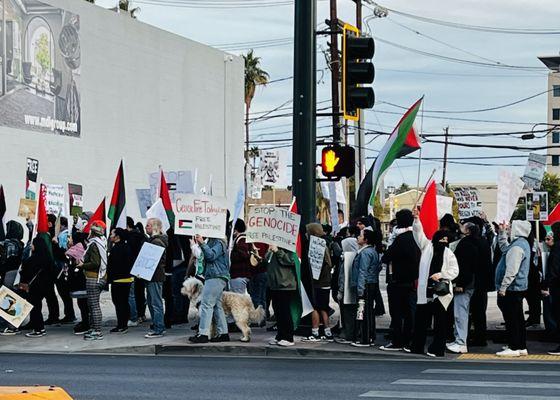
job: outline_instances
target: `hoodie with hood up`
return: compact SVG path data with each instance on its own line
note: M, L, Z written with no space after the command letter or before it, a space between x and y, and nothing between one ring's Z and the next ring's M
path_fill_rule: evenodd
M319 279L313 280L313 284L314 288L329 288L331 285L331 274L332 264L329 249L328 251L328 247L325 251L322 268ZM311 236L315 236L324 239L325 234L321 224L315 223L311 223L306 226L307 235Z
M531 231L531 224L527 221L513 220L511 227L511 235L512 241L509 245L506 231L500 232L498 243L503 254L496 270L496 289L499 291L523 291L527 290L528 284L528 276L531 260L531 249L527 239Z
M0 243L1 248L0 251L0 279L9 271L18 269L22 261L22 256L24 245L22 241L23 237L23 228L21 224L16 221L10 220L6 226L6 239Z

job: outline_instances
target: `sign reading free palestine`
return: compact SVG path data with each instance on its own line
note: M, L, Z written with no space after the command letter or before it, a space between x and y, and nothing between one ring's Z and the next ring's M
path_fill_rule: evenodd
M292 252L296 252L296 246L301 216L280 207L268 206L252 206L249 211L249 217L247 221L246 243L265 243L270 245L274 245Z
M227 214L227 202L226 198L193 194L176 193L174 202L175 220L175 233L181 235L186 235L193 236L197 234L204 237L224 239L226 234Z

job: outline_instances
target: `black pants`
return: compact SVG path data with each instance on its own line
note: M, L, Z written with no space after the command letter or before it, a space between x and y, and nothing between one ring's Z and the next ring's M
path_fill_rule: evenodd
M174 267L172 273L172 281L173 311L173 323L177 324L184 323L188 322L189 298L181 294L181 289L186 276L186 272L187 268L183 263L181 265Z
M37 287L31 287L29 292L28 297L29 302L33 305L33 307L30 313L30 322L32 327L34 331L38 332L44 329L44 322L42 312L42 306L43 300L46 296L49 291L49 289L41 287L38 284Z
M354 342L356 339L356 332L355 328L356 324L356 318L357 304L341 304L340 307L341 317L343 329L343 335L344 339Z
M164 307L164 323L166 328L171 328L173 323L174 308L173 287L172 282L172 278L171 274L166 273L165 280L163 284L163 290L162 295L163 293Z
M379 286L379 284L376 284L377 286L375 290L374 297L375 304L374 313L375 316L380 316L385 314L385 308L381 292Z
M63 303L64 311L64 317L70 319L75 319L75 314L73 300L70 294L69 289L66 283L62 280L58 279L55 284L49 290L46 297L47 305L49 312L49 319L54 320L60 319L60 314L58 298L54 289L56 285L57 292Z
M294 336L294 327L290 308L290 304L296 299L298 294L296 290L270 290L271 300L277 324L277 330L276 341L285 340L290 342L294 341L293 334Z
M472 342L478 344L484 344L487 339L487 321L486 317L488 298L487 290L475 290L470 302L470 322L473 327L473 332L470 336Z
M363 320L356 322L356 333L357 340L362 344L371 344L375 343L376 335L375 306L376 293L379 289L379 284L377 283L366 284L364 295L365 305Z
M502 297L498 296L498 303L502 303L500 307L502 311L506 326L506 330L509 348L513 350L523 350L527 348L526 343L526 331L523 310L523 299L526 293L522 292L506 291L506 295Z
M418 304L416 308L414 328L411 349L412 353L423 354L427 338L427 331L433 317L433 340L428 348L428 352L434 354L439 357L445 356L445 344L447 324L447 312L439 300L436 299L425 304Z
M541 319L542 303L541 305L542 299L540 289L541 289L540 282L540 277L538 271L536 271L536 268L531 267L528 278L528 290L524 292L524 296L527 301L529 314L526 322L533 324L540 324Z
M554 322L555 332L553 332L553 337L560 345L560 288L550 288L550 297L551 307L550 305L551 313L551 318Z
M117 319L117 328L122 329L126 329L128 325L128 321L130 316L130 309L128 301L131 283L111 283L111 293L112 301L115 307Z
M137 311L138 318L142 317L145 318L146 307L145 282L141 279L135 279L135 283L134 287L136 307Z
M80 311L81 317L81 324L88 328L89 328L89 320L90 322L89 315L90 317L89 309L87 301L87 298L78 298L77 301L78 307Z
M391 322L392 332L392 342L395 347L408 347L411 339L414 322L414 315L416 307L416 290L411 286L407 287L392 285L391 290L391 303L390 312L392 317Z
M55 290L55 283L50 283L44 292L48 310L48 320L56 320L56 321L60 319L60 313L58 299Z

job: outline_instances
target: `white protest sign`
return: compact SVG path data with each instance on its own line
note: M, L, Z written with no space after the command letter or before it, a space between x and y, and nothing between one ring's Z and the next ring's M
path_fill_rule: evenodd
M437 207L438 219L440 219L446 214L453 214L452 207L453 203L453 199L452 197L436 195Z
M0 289L0 316L9 323L17 328L23 323L33 307L31 304L14 292L3 285Z
M263 185L272 185L276 184L279 180L280 176L279 169L280 171L279 152L277 151L261 151L260 155L259 174L261 177Z
M166 248L149 243L144 243L138 255L131 271L131 275L138 277L145 280L150 281L152 278Z
M48 214L52 214L57 215L60 213L64 216L66 208L65 199L65 189L64 185L60 185L46 184L46 210Z
M350 284L351 282L351 277L352 265L354 260L357 253L355 252L344 252L344 293L343 304L356 304L357 302L356 296L356 292L351 290Z
M180 171L163 171L171 199L175 193L195 193L195 178L192 171L186 170L182 170ZM150 175L148 176L152 201L156 201L157 191L157 187L160 181L160 171L148 174Z
M337 193L336 186L335 182L329 182L329 205L331 217L331 221L332 231L335 235L339 230L338 212Z
M522 180L526 183L527 188L535 190L540 188L541 184L546 168L546 157L548 156L535 153L530 153L528 158L528 162Z
M320 276L322 269L326 248L326 242L324 239L314 236L310 236L309 248L308 255L310 266L312 271L313 279L318 280Z
M548 192L534 192L526 194L526 221L544 221L548 220Z
M479 193L477 189L473 187L457 187L453 189L453 193L456 200L458 204L458 209L459 219L464 219L476 216L479 216L482 211L482 202Z
M158 200L147 210L146 215L147 218L155 218L159 219L162 223L163 232L167 232L170 227L170 223L165 209L162 202L162 198L158 198Z
M301 216L280 207L268 206L252 206L249 211L249 216L247 222L246 243L265 243L270 245L274 245L292 252L296 252L296 243L299 231L300 220Z
M194 194L176 193L174 201L175 221L175 234L193 236L197 234L206 237L223 239L226 234L226 224L227 203L226 198Z
M498 175L497 194L497 213L495 219L496 223L509 222L510 219L514 211L524 186L524 182L515 174L507 170L500 170Z

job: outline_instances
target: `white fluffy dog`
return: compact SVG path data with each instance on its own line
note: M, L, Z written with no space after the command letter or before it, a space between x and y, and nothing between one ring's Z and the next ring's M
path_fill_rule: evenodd
M243 342L249 342L251 334L250 323L261 323L265 317L265 311L261 305L255 309L249 295L225 291L222 293L222 304L225 314L232 316L237 326L241 331L243 336L240 340ZM191 277L184 281L181 293L190 299L190 304L198 306L199 298L202 292L203 287L203 283L198 279ZM214 331L214 323L212 323L212 331Z

